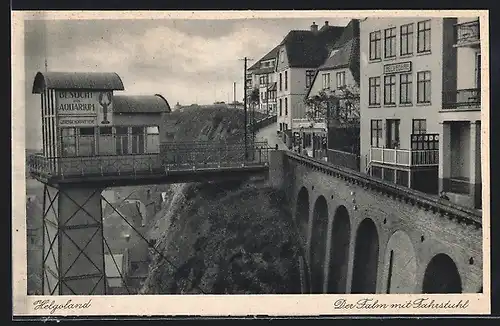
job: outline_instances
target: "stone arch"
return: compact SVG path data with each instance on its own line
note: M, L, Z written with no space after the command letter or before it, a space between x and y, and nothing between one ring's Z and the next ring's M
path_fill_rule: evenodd
M378 232L374 223L370 218L365 218L360 224L356 232L353 271L351 293L376 293L377 277L378 270L379 242Z
M328 281L327 293L346 293L346 288L349 254L350 236L351 230L349 214L345 206L341 205L336 210L333 221L331 230L332 234L331 239Z
M384 262L385 268L385 274L384 293L396 293L405 294L414 293L415 289L417 269L417 264L416 253L410 238L406 232L399 230L392 234L388 242L386 250Z
M308 243L307 242L308 229L310 204L309 203L309 195L308 191L306 187L302 187L299 192L297 198L295 217L296 222L299 234L304 244Z
M452 258L442 252L433 257L427 266L424 275L422 290L422 293L462 293L462 282L456 265Z
M311 285L311 289L312 293L323 293L324 269L325 265L326 243L328 223L328 207L327 202L324 196L319 196L316 200L314 205L312 221L312 232L310 248Z

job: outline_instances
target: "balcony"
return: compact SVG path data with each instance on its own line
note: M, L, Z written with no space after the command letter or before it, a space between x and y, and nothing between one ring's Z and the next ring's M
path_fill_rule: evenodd
M455 25L455 36L456 38L455 43L455 47L479 47L480 41L480 29L479 20L472 21L463 23Z
M472 88L470 89L462 89L454 91L443 92L443 105L442 103L443 110L480 110L481 104L481 90L478 88Z
M439 162L439 149L415 150L394 149L384 148L378 148L372 147L370 151L370 161L376 163L396 165L408 167L426 167L437 166Z

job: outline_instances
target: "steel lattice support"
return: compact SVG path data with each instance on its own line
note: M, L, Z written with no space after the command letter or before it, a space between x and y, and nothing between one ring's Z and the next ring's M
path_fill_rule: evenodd
M103 223L102 219L101 196L102 189L84 188L76 185L56 188L46 184L44 188L43 219L43 295L100 295L106 293L106 284L104 258Z

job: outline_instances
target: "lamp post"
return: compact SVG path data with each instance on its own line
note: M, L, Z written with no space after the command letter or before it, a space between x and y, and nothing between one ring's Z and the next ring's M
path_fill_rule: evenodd
M247 62L252 59L245 57L243 59L239 59L244 61L244 83L243 81L244 89L244 141L245 159L248 159L248 155L247 142L248 142L247 135Z

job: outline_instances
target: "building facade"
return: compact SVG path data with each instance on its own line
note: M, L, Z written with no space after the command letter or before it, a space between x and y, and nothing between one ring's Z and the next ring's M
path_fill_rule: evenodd
M308 155L316 158L325 159L329 157L335 162L333 155L345 155L346 152L359 154L359 100L359 20L351 20L338 40L326 61L316 70L305 97L306 102L322 106L319 111L306 105L307 118L293 118L292 123L292 130L295 139L299 139L299 152L306 150ZM356 136L349 140L344 137L348 134L343 132L352 123L356 124L355 130ZM335 109L338 116L342 115L341 127L333 121ZM348 97L346 93L355 98L339 101L336 109L333 100ZM326 111L326 105L331 112L331 117ZM333 150L328 154L327 149ZM339 122L338 118L335 122Z
M312 84L316 69L326 60L333 49L335 43L343 31L344 27L332 26L326 21L324 26L320 30L314 22L311 26L310 30L294 30L290 31L278 47L278 52L276 68L277 88L277 131L285 135L284 139L288 146L291 146L292 123L292 119L297 118L305 118L306 108L304 102L304 98L309 88Z
M481 208L481 189L482 183L481 174L481 59L479 18L475 17L465 18L458 18L454 30L454 34L449 45L453 52L449 58L451 69L447 72L451 87L443 91L443 105L439 113L440 131L440 145L439 188L453 202L475 208Z
M360 127L361 170L390 182L427 192L438 193L439 146L441 129L439 118L443 103L442 98L443 91L452 90L454 85L448 74L456 65L451 59L455 50L452 45L456 18L367 18L360 22L360 107L361 122Z
M251 86L249 92L247 89L247 94L251 94L254 89L258 89L259 99L256 108L258 112L265 114L276 114L276 74L275 72L276 58L278 51L278 47L276 47L268 53L248 69L248 74L251 75Z

